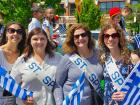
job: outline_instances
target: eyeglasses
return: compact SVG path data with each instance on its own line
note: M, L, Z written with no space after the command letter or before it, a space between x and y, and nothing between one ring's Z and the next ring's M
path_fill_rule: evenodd
M77 39L81 36L82 38L87 36L87 32L85 32L80 34L74 35L74 38Z
M104 34L104 38L107 39L111 38L110 37L114 39L118 37L120 37L118 33L114 33L110 35L108 34Z
M13 28L8 28L7 31L8 33L12 34L16 32L18 32L16 33L22 35L23 34L23 30L21 29L17 29L17 30Z

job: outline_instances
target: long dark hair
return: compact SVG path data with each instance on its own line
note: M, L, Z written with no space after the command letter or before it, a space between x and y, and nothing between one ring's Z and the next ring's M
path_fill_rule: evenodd
M20 23L16 22L11 22L7 24L2 35L1 41L0 42L0 46L6 44L7 43L7 39L6 36L7 30L10 26L14 24L19 25L22 30L23 30L22 34L22 38L17 47L18 51L19 49L20 55L23 53L25 46L26 37L26 33L25 29Z
M54 54L53 50L54 48L48 39L46 32L44 31L40 28L34 28L28 35L26 42L26 47L24 52L25 54L24 60L26 61L33 53L33 49L31 43L31 39L33 36L41 33L45 36L46 36L48 42L46 48L45 49L45 53L49 55L49 57L52 57Z

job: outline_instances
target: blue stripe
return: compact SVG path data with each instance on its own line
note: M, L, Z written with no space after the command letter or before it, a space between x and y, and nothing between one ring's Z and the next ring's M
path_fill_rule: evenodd
M19 85L16 91L15 96L18 97L21 89Z
M80 98L80 93L78 93L77 96L77 101L78 105L80 105L80 101L81 97Z
M10 85L10 87L9 91L12 92L14 87L15 81L14 82L11 78L12 81Z
M129 104L131 104L136 94L138 93L139 89L137 87L135 91L133 94L132 96L131 94L131 97L129 101ZM129 97L130 92L128 95ZM131 89L132 91L132 88Z
M3 83L4 87L5 88L6 88L8 80L7 78L5 79L4 80L4 85Z
M138 105L137 104L140 100L140 94L134 104L134 105Z

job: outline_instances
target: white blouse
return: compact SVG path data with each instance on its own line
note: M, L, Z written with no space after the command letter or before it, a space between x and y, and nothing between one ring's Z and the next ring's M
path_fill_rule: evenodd
M53 96L52 91L51 91L41 83L41 82L34 73L27 68L27 63L31 62L33 59L36 60L32 57L30 57L25 63L23 56L22 56L18 58L12 69L11 75L18 83L22 83L22 87L28 90L33 91L33 96L35 103L35 105L55 105L54 101L54 97ZM45 59L44 57L44 62L40 65L43 69L47 71L48 67L49 66L50 66L49 71L50 72L55 75L58 63L58 61L63 57L60 54L56 53L55 53L54 57L51 58L46 55ZM22 100L18 99L17 102L18 105L25 105Z

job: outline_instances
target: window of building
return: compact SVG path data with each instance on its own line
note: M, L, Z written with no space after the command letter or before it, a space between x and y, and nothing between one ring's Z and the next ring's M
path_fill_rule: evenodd
M73 16L75 12L75 9L76 7L74 3L70 4L70 15Z
M113 1L115 2L111 1L113 2L101 2L100 5L100 10L103 12L108 12L109 9L113 7L118 7L123 8L125 6L125 2L123 1Z
M131 0L131 4L137 4L138 2L138 0Z

